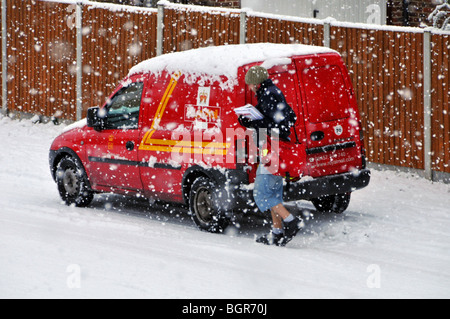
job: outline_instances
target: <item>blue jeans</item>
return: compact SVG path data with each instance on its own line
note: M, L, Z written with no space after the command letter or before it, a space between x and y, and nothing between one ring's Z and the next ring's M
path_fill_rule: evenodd
M259 168L258 170L254 186L253 195L256 203L261 212L265 212L269 210L273 207L283 203L283 177L270 174L261 174Z

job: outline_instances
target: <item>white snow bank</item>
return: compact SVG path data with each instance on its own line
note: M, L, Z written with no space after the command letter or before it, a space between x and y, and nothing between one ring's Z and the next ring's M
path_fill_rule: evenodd
M160 74L164 69L170 73L180 72L191 77L209 76L218 80L220 76L224 76L230 81L236 80L237 76L238 68L247 64L258 62L263 62L269 60L284 59L293 56L337 52L328 48L323 47L294 44L285 44L259 43L258 44L232 45L209 47L180 52L171 53L150 59L140 63L130 70L129 75L140 73L147 73Z

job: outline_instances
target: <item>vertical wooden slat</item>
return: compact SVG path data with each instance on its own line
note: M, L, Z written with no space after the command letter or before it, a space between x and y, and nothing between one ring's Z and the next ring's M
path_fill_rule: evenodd
M375 76L378 86L376 93L377 99L376 109L374 113L374 133L373 137L374 141L374 147L371 151L373 160L373 162L380 163L382 158L380 151L382 147L382 139L381 139L383 130L382 125L383 113L382 115L383 108L383 104L385 100L384 89L384 83L380 79L381 75L385 73L384 58L384 33L379 31L376 32L377 50L377 67L378 71Z
M363 94L363 98L364 102L359 105L360 109L362 126L366 128L368 127L368 122L370 122L372 118L373 108L373 99L371 102L369 96L371 96L370 92L374 89L373 88L372 81L373 77L367 75L370 74L374 74L374 70L373 61L371 58L373 47L370 37L370 30L365 30L362 34L362 41L361 46L359 49L359 59L361 59L362 73L360 81L364 81ZM367 148L368 142L366 138L365 145L366 150Z
M386 47L388 54L387 65L386 70L388 77L387 81L387 85L385 93L387 98L386 103L384 106L383 115L383 132L382 134L384 143L383 146L383 151L385 163L392 165L392 155L390 151L393 147L392 142L390 137L390 133L392 130L392 123L394 100L394 87L395 83L394 68L395 51L394 53L393 43L395 34L393 32L389 32L385 35L387 35Z
M449 67L450 44L448 35L436 34L432 36L432 104L433 108L432 119L432 134L433 138L432 143L432 169L441 172L450 173L450 137L449 98L450 92Z
M440 168L440 172L450 173L450 70L448 66L450 65L450 35L446 35L441 37L442 45L443 66L443 81L445 84L444 88L446 88L444 92L442 110L443 117L444 141L444 153L443 162Z
M411 34L406 34L406 37L402 38L401 45L406 49L403 55L405 68L403 74L404 79L405 87L403 95L404 102L404 106L403 110L400 115L400 122L403 127L402 131L401 131L399 148L400 156L400 162L402 166L410 166L409 163L408 144L407 142L411 133L410 119L411 109L411 101L413 100L415 93L416 93L412 84L411 78L414 74L412 67L411 62L415 60L415 55L414 53L416 49L415 44L412 40ZM405 45L409 43L409 47Z
M405 78L404 75L404 62L403 58L404 54L399 53L406 50L406 48L402 47L401 43L404 37L402 33L397 33L395 36L394 41L397 45L394 45L394 74L399 75L395 77L395 82L393 90L394 94L394 101L393 110L394 116L392 120L393 124L392 132L391 130L390 134L393 145L391 152L393 156L393 165L400 166L401 159L400 158L400 147L399 149L400 140L399 136L403 131L402 124L400 120L403 112L405 104L402 95L405 88L404 85Z

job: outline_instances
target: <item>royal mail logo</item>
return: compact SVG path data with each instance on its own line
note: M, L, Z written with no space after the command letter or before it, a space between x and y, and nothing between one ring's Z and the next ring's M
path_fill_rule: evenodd
M197 105L200 106L209 106L210 102L210 98L211 88L209 87L199 87L198 91L197 100Z
M203 92L204 93L199 94L199 104L203 104L207 103L208 97L208 95L207 94Z

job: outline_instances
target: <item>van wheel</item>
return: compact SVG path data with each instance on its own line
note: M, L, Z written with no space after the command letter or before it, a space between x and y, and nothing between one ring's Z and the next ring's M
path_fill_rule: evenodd
M92 202L94 195L93 191L90 188L88 180L84 170L78 160L77 160L70 156L66 156L58 163L56 173L56 182L60 196L67 205L71 205L73 204L78 207L86 207Z
M347 194L330 195L311 200L317 211L327 213L333 213L340 214L344 212L348 208L350 201L351 193L345 193Z
M229 223L229 221L224 212L220 208L216 200L217 196L217 187L212 181L204 177L201 177L195 180L191 188L189 199L189 203L191 215L194 222L200 229L213 233L221 233L225 230Z

